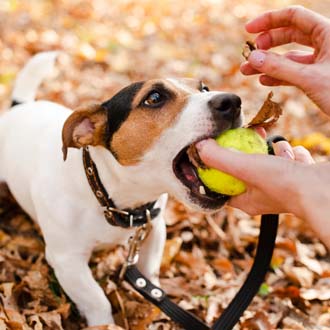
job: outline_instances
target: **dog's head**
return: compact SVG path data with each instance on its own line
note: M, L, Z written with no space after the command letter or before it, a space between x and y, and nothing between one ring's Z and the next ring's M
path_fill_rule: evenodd
M186 152L189 145L207 137L214 137L223 131L241 126L242 121L240 108L241 102L238 96L224 92L210 91L202 82L191 79L159 79L134 83L123 89L107 101L101 104L86 107L76 110L66 121L63 128L63 151L65 159L69 147L79 148L88 145L104 147L113 157L117 165L122 168L122 172L140 187L136 194L142 195L144 191L152 192L155 199L160 193L167 192L189 206L202 210L211 210L219 208L225 203L228 197L212 192L206 188L198 178L195 167L190 163Z

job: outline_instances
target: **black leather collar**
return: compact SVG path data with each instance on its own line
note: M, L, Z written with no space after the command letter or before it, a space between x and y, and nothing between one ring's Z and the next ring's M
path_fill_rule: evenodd
M94 194L101 206L105 208L104 213L105 218L110 225L126 228L142 226L148 222L148 215L152 220L159 214L160 210L159 208L154 208L155 201L143 205L134 209L127 209L121 210L117 208L112 200L108 196L108 194L99 177L96 165L93 161L87 147L83 148L83 162L86 176L90 186Z

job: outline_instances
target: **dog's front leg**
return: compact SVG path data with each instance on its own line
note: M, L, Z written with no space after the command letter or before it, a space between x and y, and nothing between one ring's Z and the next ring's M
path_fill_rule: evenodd
M74 199L70 200L68 195L50 189L42 182L35 180L35 185L32 190L34 194L34 203L36 210L36 216L40 225L46 244L46 258L48 262L53 268L56 276L61 286L69 297L73 300L81 314L86 317L89 326L110 324L114 323L112 315L111 305L105 294L94 278L88 264L93 249L95 245L95 238L91 233L95 227L95 223L91 219L95 218L94 211L87 208L81 210L81 202ZM39 187L45 187L45 190L40 190Z
M75 254L70 254L70 250L66 253L60 253L54 252L48 248L46 250L46 256L48 261L54 269L57 278L64 290L75 303L78 309L86 318L89 326L96 325L101 325L113 323L112 312L110 303L101 288L94 279L90 270L86 256L75 251Z
M140 253L140 257L138 263L138 267L141 272L155 285L159 286L159 274L162 257L166 239L166 226L164 217L164 213L167 201L167 194L163 194L158 200L155 206L161 208L160 214L153 221L153 226L152 230L146 240L141 247Z

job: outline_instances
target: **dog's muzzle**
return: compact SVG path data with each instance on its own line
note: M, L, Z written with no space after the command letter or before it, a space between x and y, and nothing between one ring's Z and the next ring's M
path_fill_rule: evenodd
M241 100L237 95L228 93L215 94L207 103L209 109L212 115L214 127L212 134L205 135L192 142L180 151L174 159L172 164L174 173L179 180L188 190L190 200L195 204L204 209L212 210L213 209L218 209L223 206L225 202L229 199L229 196L217 193L212 191L202 183L197 174L197 169L190 161L187 152L190 145L206 138L214 138L226 130L239 127L242 125L241 111Z

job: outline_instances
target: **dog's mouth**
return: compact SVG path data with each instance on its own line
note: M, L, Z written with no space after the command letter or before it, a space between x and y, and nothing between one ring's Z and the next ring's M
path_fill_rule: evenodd
M174 173L178 179L183 185L189 189L190 199L195 203L206 209L216 209L222 207L229 198L229 196L217 193L212 191L207 187L203 183L199 178L197 172L197 162L192 161L188 154L190 151L191 145L182 149L173 160L173 169Z

